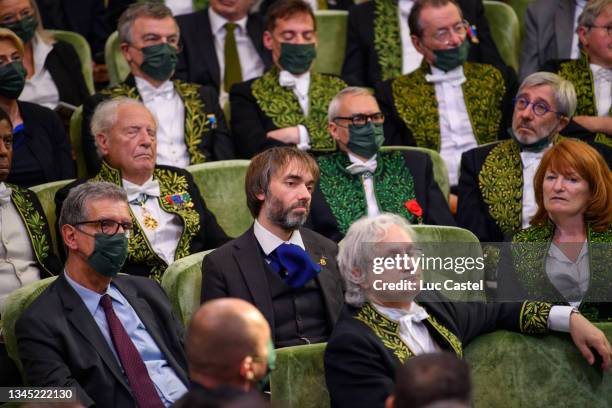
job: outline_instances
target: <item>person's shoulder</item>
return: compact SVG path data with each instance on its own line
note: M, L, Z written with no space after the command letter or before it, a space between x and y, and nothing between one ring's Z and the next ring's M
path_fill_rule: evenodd
M55 39L55 40L52 45L52 52L58 53L58 55L63 56L69 55L76 56L77 56L76 50L72 44L63 40Z
M366 18L369 20L366 25L371 25L373 22L375 7L375 1L367 1L359 4L355 4L349 8L349 16L356 18Z
M62 308L62 294L58 291L59 278L57 278L44 289L43 289L23 312L18 320L23 322L32 320L45 321L49 321L49 313L53 314L53 319L60 318L64 313L55 313L58 309Z
M189 176L187 177L191 180L192 179L191 174L185 169L168 165L156 164L155 166L155 170L153 171L160 172L166 172L172 174L176 174L184 176Z
M302 227L299 230L302 237L308 240L315 242L324 248L328 250L334 251L338 252L338 246L335 242L316 232L310 229Z
M209 17L208 16L208 6L205 9L186 14L181 15L174 17L177 23L183 31L184 30L190 28L194 28L200 26L203 21L208 21Z
M252 227L251 227L241 235L235 238L230 240L224 244L214 250L207 255L207 257L211 257L212 260L220 259L224 261L228 259L227 257L232 255L238 249L248 244L252 243L257 244L255 236L252 231Z
M463 153L464 157L473 159L477 161L484 160L490 153L493 149L497 147L501 147L514 142L511 140L506 140L502 141L497 141L478 146Z
M38 118L50 119L51 118L55 119L55 118L59 119L54 111L44 106L38 104L25 101L18 101L19 110L22 116L30 116Z
M262 78L262 76L260 76L248 80L243 82L237 83L233 85L232 86L230 90L230 94L251 94L252 92L252 88L254 83Z

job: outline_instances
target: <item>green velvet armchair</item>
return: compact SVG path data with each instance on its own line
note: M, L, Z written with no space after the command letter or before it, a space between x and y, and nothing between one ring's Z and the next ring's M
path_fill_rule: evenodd
M86 85L90 94L93 94L95 90L93 78L93 69L92 60L93 62L90 46L86 39L78 33L69 31L59 30L47 30L53 35L55 39L66 42L72 45L79 58L81 64L81 68Z
M120 50L118 32L114 31L108 38L105 44L105 60L109 77L109 86L115 86L123 82L130 72L129 66Z
M73 153L76 159L77 171L77 178L87 178L88 175L87 170L86 163L82 148L82 113L83 107L79 106L72 114L70 121L69 135Z
M318 43L317 48L317 57L313 66L315 72L338 75L340 76L345 52L348 12L343 10L317 10L315 13Z
M519 21L515 12L512 7L500 1L484 0L483 2L485 11L485 15L489 23L492 37L505 63L518 73L520 49L520 30Z

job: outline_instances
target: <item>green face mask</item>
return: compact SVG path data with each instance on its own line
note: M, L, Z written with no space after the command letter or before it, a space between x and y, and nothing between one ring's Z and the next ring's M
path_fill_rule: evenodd
M108 277L113 277L118 274L126 260L128 255L128 241L124 234L119 233L111 236L101 233L94 234L95 244L93 253L87 259L89 265L99 273Z
M19 21L14 23L3 25L3 27L7 28L14 32L22 41L24 45L28 43L33 37L36 31L38 24L36 17L32 15L33 16L26 17Z
M168 44L163 43L141 48L143 54L144 60L140 67L145 74L158 81L164 81L170 78L176 66L178 58L176 49Z
M532 143L528 144L521 142L516 136L511 126L507 130L510 135L515 142L520 147L521 151L538 152L543 151L550 143L549 137L545 137Z
M301 44L281 43L281 54L279 59L279 63L282 68L295 75L301 74L309 70L313 61L316 57L316 49L314 43L306 44Z
M271 339L268 343L268 353L267 370L265 375L257 382L256 386L258 390L263 391L269 382L270 377L271 373L275 368L276 356L274 345Z
M458 47L449 49L433 50L435 56L435 60L433 65L442 70L447 72L463 64L467 59L468 54L469 50L469 42L466 37L466 40L460 45Z
M14 61L1 67L0 68L0 95L9 99L17 99L23 90L25 83L26 71L21 61Z
M347 146L349 150L362 157L368 159L377 153L384 142L384 138L383 123L378 123L369 122L363 126L356 126L352 124L348 125L349 133L349 140Z

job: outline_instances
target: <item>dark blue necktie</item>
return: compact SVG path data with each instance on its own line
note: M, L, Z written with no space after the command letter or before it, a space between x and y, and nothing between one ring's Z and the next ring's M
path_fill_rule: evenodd
M314 263L306 252L298 245L283 243L274 250L268 257L272 269L281 276L285 283L295 289L302 287L306 283L317 275L321 270L320 265ZM286 271L286 274L282 274L281 271Z

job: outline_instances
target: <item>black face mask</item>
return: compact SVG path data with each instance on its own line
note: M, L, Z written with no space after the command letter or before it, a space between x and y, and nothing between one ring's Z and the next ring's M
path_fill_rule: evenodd
M36 17L32 15L24 18L20 21L4 25L2 27L9 29L15 33L22 41L24 45L28 43L33 37L36 31L38 24Z
M1 67L0 68L0 95L8 99L17 99L23 90L25 85L26 71L21 61L14 61Z

